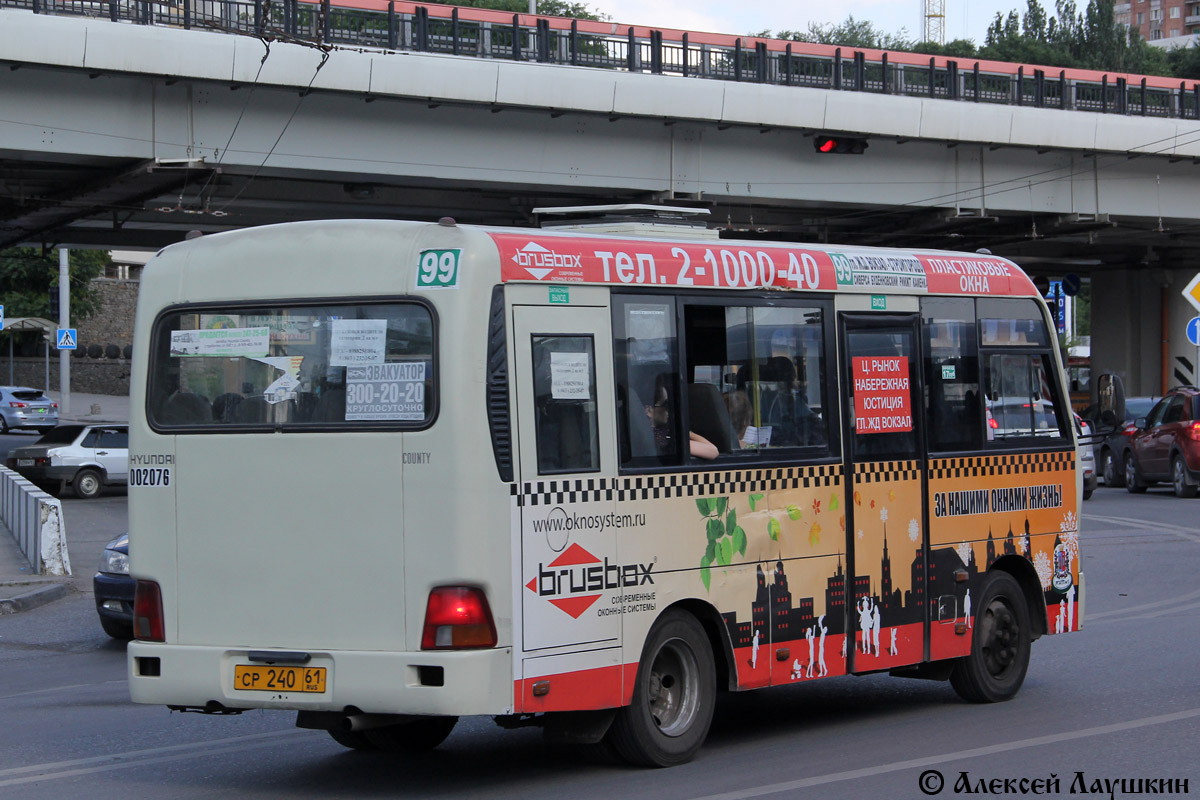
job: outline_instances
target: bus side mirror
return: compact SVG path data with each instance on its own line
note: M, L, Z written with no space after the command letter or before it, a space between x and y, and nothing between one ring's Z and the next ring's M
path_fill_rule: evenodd
M1099 417L1105 427L1115 431L1125 418L1125 392L1122 379L1116 374L1106 373L1100 376L1098 383Z

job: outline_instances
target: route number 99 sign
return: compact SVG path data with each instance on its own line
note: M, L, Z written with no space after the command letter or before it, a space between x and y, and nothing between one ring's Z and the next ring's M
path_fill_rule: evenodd
M459 275L460 249L447 249L445 250L425 250L420 253L417 275L416 288L423 289L457 288Z

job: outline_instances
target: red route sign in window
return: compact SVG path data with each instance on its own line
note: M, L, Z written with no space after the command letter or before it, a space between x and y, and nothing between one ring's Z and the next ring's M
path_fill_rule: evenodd
M911 391L908 358L904 356L883 356L879 357L852 357L852 374L855 417L855 433L861 435L912 431Z

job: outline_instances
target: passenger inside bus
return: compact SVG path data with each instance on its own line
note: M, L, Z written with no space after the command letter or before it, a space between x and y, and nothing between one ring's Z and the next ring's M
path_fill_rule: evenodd
M744 390L733 390L725 394L725 401L732 425L737 446L741 448L746 448L745 435L752 418L752 414L750 402Z
M656 378L653 404L645 409L652 426L655 442L660 452L670 452L672 431L671 415L676 405L672 398L670 375L663 373ZM718 447L701 434L689 430L689 452L694 457L708 460L715 459L719 453ZM693 408L693 419L697 416L697 409ZM695 388L693 384L689 389Z

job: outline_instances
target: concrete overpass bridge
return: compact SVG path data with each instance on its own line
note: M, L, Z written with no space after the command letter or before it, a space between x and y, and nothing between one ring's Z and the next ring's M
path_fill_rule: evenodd
M1200 87L1158 79L805 46L761 40L395 3L375 8L185 0L182 6L124 0L0 0L0 244L160 247L186 233L319 217L391 217L527 225L534 207L589 202L664 202L707 206L726 236L973 250L984 247L1015 259L1034 275L1091 275L1095 319L1122 323L1095 327L1093 345L1096 367L1124 370L1133 393L1156 393L1164 383L1196 382L1195 352L1182 337L1189 310L1177 295L1199 264ZM863 154L819 153L813 143L827 133L866 141Z

